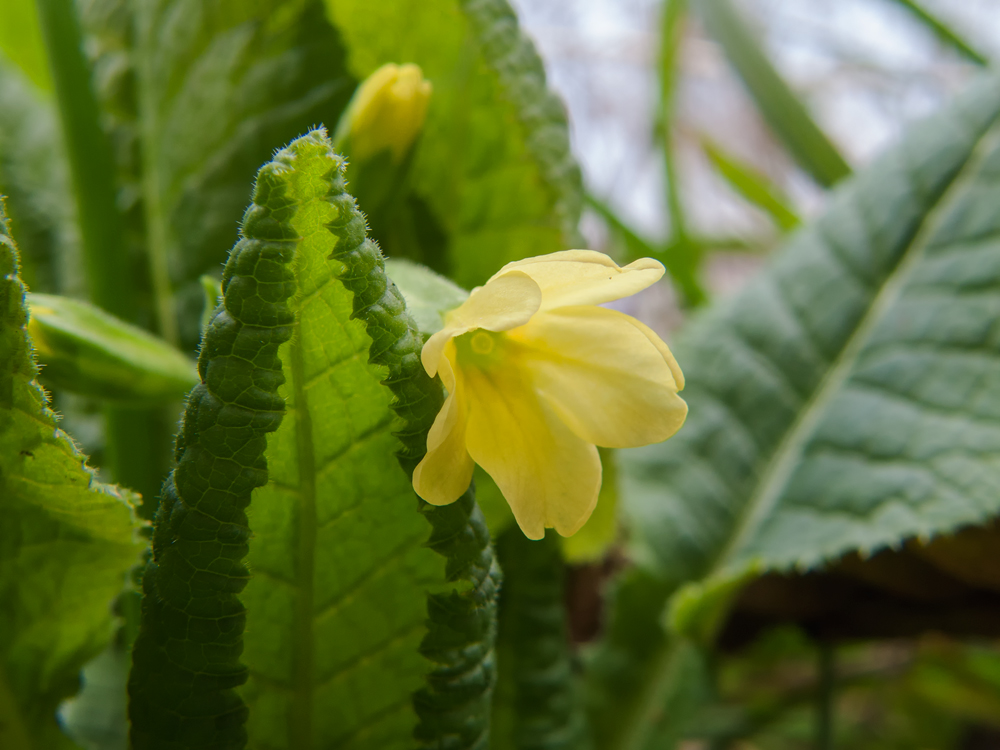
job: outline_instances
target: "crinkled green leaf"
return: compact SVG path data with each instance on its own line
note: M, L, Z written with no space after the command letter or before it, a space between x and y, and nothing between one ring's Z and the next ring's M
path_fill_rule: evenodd
M253 202L223 277L223 301L206 330L199 367L204 382L193 390L177 448L178 466L165 487L154 534L154 558L145 575L142 631L135 649L130 687L133 746L143 748L220 747L411 747L414 735L434 746L445 737L452 747L479 747L487 733L498 570L471 492L441 510L421 504L422 518L407 475L425 451L427 430L443 400L441 385L427 377L418 361L422 338L405 311L404 299L386 278L377 246L365 238L364 219L344 190L343 163L323 131L313 131L280 152L259 172ZM248 523L254 530L249 573L243 562L250 543ZM464 583L441 592L446 579Z
M251 676L243 693L250 709L250 748L409 748L417 719L410 697L431 667L417 650L426 632L426 593L444 583L443 560L425 545L429 529L417 510L409 480L396 461L395 417L390 408L391 391L380 383L387 370L367 361L372 342L363 320L353 315L354 296L337 277L351 272L334 256L345 248L327 225L344 223L358 212L337 186L342 163L322 135L303 137L277 156L272 168L286 170L284 199L296 205L289 225L303 240L295 248L292 339L278 351L286 381L279 391L289 409L281 428L267 440L268 484L255 493L248 518L255 533L249 561L254 575L243 597L248 613L245 659Z
M416 62L434 87L425 128L418 145L410 178L415 195L426 204L443 231L448 254L441 270L467 288L482 283L507 261L564 249L574 244L581 202L579 172L570 154L565 114L558 100L547 90L541 61L519 29L506 0L426 2L415 0L393 0L375 4L358 0L326 0L330 16L343 33L348 48L350 70L361 79L386 62Z
M235 689L247 681L247 667L241 663L246 610L238 596L250 578L245 562L251 533L246 512L254 489L267 484L266 436L280 425L286 406L277 389L285 380L277 350L292 337L295 318L288 301L296 292L293 264L300 236L291 223L297 210L282 165L270 164L258 174L251 205L244 216L240 240L231 253L223 277L223 301L204 333L199 361L200 383L191 391L175 447L176 467L165 482L154 524L152 556L144 571L141 619L128 686L131 743L135 750L205 748L240 750L246 746L247 708Z
M901 144L833 196L829 213L796 235L739 297L689 324L674 350L687 378L688 423L667 443L625 453L623 462L626 505L644 566L667 582L705 581L736 573L758 560L763 570L810 569L854 550L866 554L913 537L928 537L983 522L1000 512L1000 350L996 333L1000 311L1000 216L995 209L1000 182L1000 81L984 79L944 112L913 128Z
M28 314L18 273L17 251L7 232L7 221L0 201L0 506L4 519L0 527L0 701L0 747L21 750L72 746L59 730L55 716L59 702L78 690L78 673L83 664L108 644L113 633L111 603L125 584L129 568L137 562L140 550L131 504L139 499L129 492L98 483L70 438L58 428L56 416L49 410L44 392L35 380L37 371L27 330Z

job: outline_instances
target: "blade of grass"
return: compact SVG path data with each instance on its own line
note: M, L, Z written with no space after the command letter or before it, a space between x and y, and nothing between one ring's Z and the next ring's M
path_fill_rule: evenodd
M673 125L678 60L687 6L687 0L666 0L661 21L661 39L659 59L660 98L657 125L662 144L664 159L666 200L673 243L683 246L687 235L686 221L680 198L680 190L674 156Z
M802 168L824 187L830 187L852 172L849 166L836 148L812 119L804 105L778 73L740 16L728 0L697 0L697 10L708 32L722 47L731 64L743 81L760 112L771 128Z
M732 188L746 200L767 213L781 230L786 232L795 228L802 222L791 206L789 199L782 190L764 175L751 166L728 153L720 146L707 138L702 138L702 146L706 155L720 174Z
M933 32L943 44L952 48L968 60L980 66L985 66L989 64L989 60L969 44L954 30L938 18L929 12L915 0L892 0L907 10Z
M644 239L627 226L614 210L604 201L588 191L585 195L585 203L601 217L615 234L619 235L624 242L627 255L630 260L642 257L651 257L659 255L662 251L659 247Z
M660 96L656 127L662 145L663 157L666 207L669 216L671 237L667 246L660 249L654 256L663 262L679 293L679 301L683 307L694 307L706 302L707 296L699 279L704 247L693 241L690 235L681 198L681 188L676 162L674 135L675 99L680 51L688 8L687 0L666 0L661 17L661 38L658 69L660 84Z
M134 322L136 309L124 236L123 218L117 206L116 169L111 145L101 127L99 109L92 85L90 69L84 54L81 28L73 0L37 0L37 10L55 90L74 191L84 264L90 298L94 304L125 321ZM106 438L111 471L115 481L135 489L148 499L157 495L162 469L155 459L151 423L156 417L151 411L110 407L106 411Z

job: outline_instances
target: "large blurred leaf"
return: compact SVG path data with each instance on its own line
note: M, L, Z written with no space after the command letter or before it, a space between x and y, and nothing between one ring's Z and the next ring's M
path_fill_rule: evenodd
M72 746L56 725L55 714L59 701L77 691L79 668L109 642L113 633L110 603L123 588L129 568L137 561L139 552L130 502L139 499L132 494L98 483L70 438L56 426L56 417L47 407L45 394L35 380L37 371L27 330L28 315L18 271L17 255L0 202L0 509L4 518L0 528L0 699L0 747L16 749L36 747L55 748Z
M348 42L350 70L361 79L385 62L416 62L434 87L425 129L416 153L411 179L416 193L444 228L448 245L444 271L467 289L482 283L507 261L563 249L574 243L581 202L579 171L570 155L565 115L558 100L545 88L544 70L530 43L521 34L506 0L423 2L419 0L395 0L374 4L360 0L326 0L331 16Z
M688 423L674 440L624 454L624 495L644 565L670 589L685 582L682 621L689 636L704 632L705 618L717 618L728 583L751 569L805 569L858 549L864 554L912 537L927 537L984 521L1000 511L1000 357L997 334L1000 306L1000 218L995 209L1000 174L999 81L987 78L962 97L949 110L913 128L902 143L833 197L828 214L795 236L761 276L731 303L718 307L689 325L675 350L687 377ZM657 711L654 692L646 692L645 722Z
M193 348L200 333L201 291L197 281L201 274L216 271L236 238L236 227L246 200L246 191L257 168L270 157L274 148L322 121L333 127L354 86L345 74L339 37L325 19L320 0L265 0L249 3L239 0L205 3L198 0L142 0L135 4L135 27L132 51L141 143L142 186L149 257L161 329L169 340L177 340L176 311L179 315L181 341Z
M255 493L249 519L256 533L249 560L254 574L243 598L249 612L245 652L251 677L243 693L252 712L249 727L251 748L410 748L417 719L410 699L431 666L417 651L426 630L426 590L444 584L444 561L425 545L430 527L417 511L411 485L393 455L397 449L390 391L380 383L385 370L367 362L372 341L362 320L352 317L354 295L338 280L345 266L329 259L339 239L323 226L343 219L328 192L340 165L320 138L304 138L279 155L279 162L296 171L286 196L298 206L290 225L304 240L298 244L294 265L293 336L279 351L286 382L279 391L289 408L286 418L268 442L269 484Z

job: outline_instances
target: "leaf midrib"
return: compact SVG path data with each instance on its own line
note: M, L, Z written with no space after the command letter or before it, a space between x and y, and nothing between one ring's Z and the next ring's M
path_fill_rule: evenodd
M951 204L954 197L976 172L985 155L1000 139L996 114L933 206L924 216L901 258L890 272L854 331L773 452L752 493L739 514L734 532L710 566L704 578L723 572L737 557L739 551L771 513L796 466L805 446L811 438L828 405L849 378L860 353L868 341L869 335L885 314L898 299L912 270L923 257L929 240L935 234L941 216Z
M313 627L315 554L317 534L316 486L316 465L311 420L306 392L306 372L300 327L300 317L304 307L300 305L296 311L296 322L290 346L290 360L296 432L296 454L299 483L298 546L295 573L295 600L292 681L295 695L290 712L289 736L290 746L302 750L312 748L314 632ZM301 276L297 267L296 277Z

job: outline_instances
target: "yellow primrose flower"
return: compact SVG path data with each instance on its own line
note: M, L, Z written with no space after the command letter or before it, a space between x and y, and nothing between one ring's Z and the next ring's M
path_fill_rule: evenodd
M385 149L390 149L394 163L401 162L425 123L432 84L423 78L421 67L411 63L398 66L390 62L377 69L360 85L349 106L347 117L352 156L358 161L363 161Z
M684 387L683 374L665 343L645 325L626 314L597 305L631 295L655 283L665 273L662 264L645 258L621 268L601 252L571 250L509 263L446 317L444 328L430 337L422 349L422 364L429 375L439 374L449 394L428 435L427 453L413 474L416 493L430 504L445 505L457 500L469 485L475 461L496 481L524 534L531 539L541 539L547 526L565 536L573 535L587 520L595 507L601 483L601 466L596 446L627 448L663 441L674 434L684 422L688 407L676 393Z

